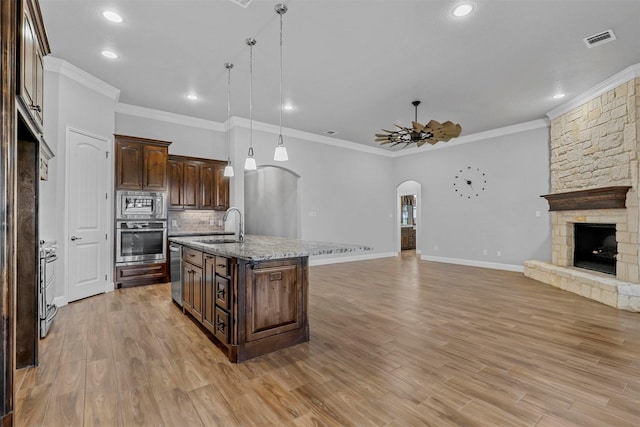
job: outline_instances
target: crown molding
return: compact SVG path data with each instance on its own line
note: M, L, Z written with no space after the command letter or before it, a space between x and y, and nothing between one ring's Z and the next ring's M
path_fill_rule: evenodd
M64 60L48 55L44 57L44 69L47 71L55 72L75 81L80 84L112 99L116 102L118 101L120 94L120 90L114 87L81 69Z
M590 89L578 95L571 100L550 111L546 114L551 120L574 109L619 86L635 78L640 77L640 63L628 67L620 72L614 75L600 83L594 86Z
M116 106L116 113L146 118L171 123L194 127L217 131L220 132L225 132L226 128L224 123L217 122L168 112L124 103L118 103Z
M414 147L393 152L392 157L396 158L420 153L438 149L443 149L468 143L520 133L536 129L549 127L549 120L545 118L503 127L490 130L462 136L449 143L430 145L424 145L421 147Z
M336 147L378 155L386 157L393 157L393 153L379 148L356 143L346 140L326 136L284 127L282 129L283 136L306 140ZM279 126L261 122L253 120L253 129L256 130L275 134L279 134ZM231 117L231 128L235 127L250 128L250 123L248 119L237 117Z

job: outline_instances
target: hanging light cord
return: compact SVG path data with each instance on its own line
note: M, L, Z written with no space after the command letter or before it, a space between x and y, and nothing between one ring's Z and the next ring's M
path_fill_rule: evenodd
M233 63L225 63L225 67L227 68L228 72L228 96L227 103L228 119L227 124L228 128L227 132L228 154L228 163L230 163L230 153L231 149L230 138L230 128L231 106L230 98L231 96L231 70L233 67Z
M250 156L253 156L253 149L252 138L253 134L252 129L252 86L253 64L253 45L256 43L251 38L252 42L248 42L250 46L250 82L249 105L250 127Z
M278 145L284 145L282 134L282 112L283 98L282 94L283 80L283 15L286 11L286 6L282 5L283 7L279 13L280 19L280 38L279 42L280 54L280 94L279 117L279 134Z

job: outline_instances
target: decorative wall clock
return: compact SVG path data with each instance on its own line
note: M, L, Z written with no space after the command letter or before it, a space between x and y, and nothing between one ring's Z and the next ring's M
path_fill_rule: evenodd
M470 199L475 197L479 197L480 193L485 190L487 184L486 175L480 168L475 168L468 166L461 169L456 173L453 184L454 191L460 197Z

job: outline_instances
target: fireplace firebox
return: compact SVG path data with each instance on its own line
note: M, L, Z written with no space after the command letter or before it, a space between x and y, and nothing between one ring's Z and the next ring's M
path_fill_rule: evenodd
M616 235L616 228L615 224L575 224L574 235L574 266L587 269L614 275L616 274L617 246Z

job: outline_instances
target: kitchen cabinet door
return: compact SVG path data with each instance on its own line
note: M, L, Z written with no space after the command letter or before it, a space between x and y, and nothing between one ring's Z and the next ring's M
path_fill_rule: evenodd
M121 189L140 190L144 187L142 185L143 165L143 146L137 143L133 143L116 140L116 189Z
M217 163L215 169L216 176L215 183L216 188L215 191L215 210L225 210L229 208L229 178L224 176L225 163Z
M143 166L143 188L152 191L163 191L167 189L167 169L168 149L166 146L144 145L143 150L144 159Z
M200 181L199 177L200 169L198 162L184 162L183 187L183 192L182 205L184 209L198 209L198 190Z
M200 168L200 209L215 209L216 205L216 167L214 163L203 163Z
M168 160L168 175L169 179L168 190L168 209L179 209L183 208L182 198L183 200L183 179L184 163L180 161Z

